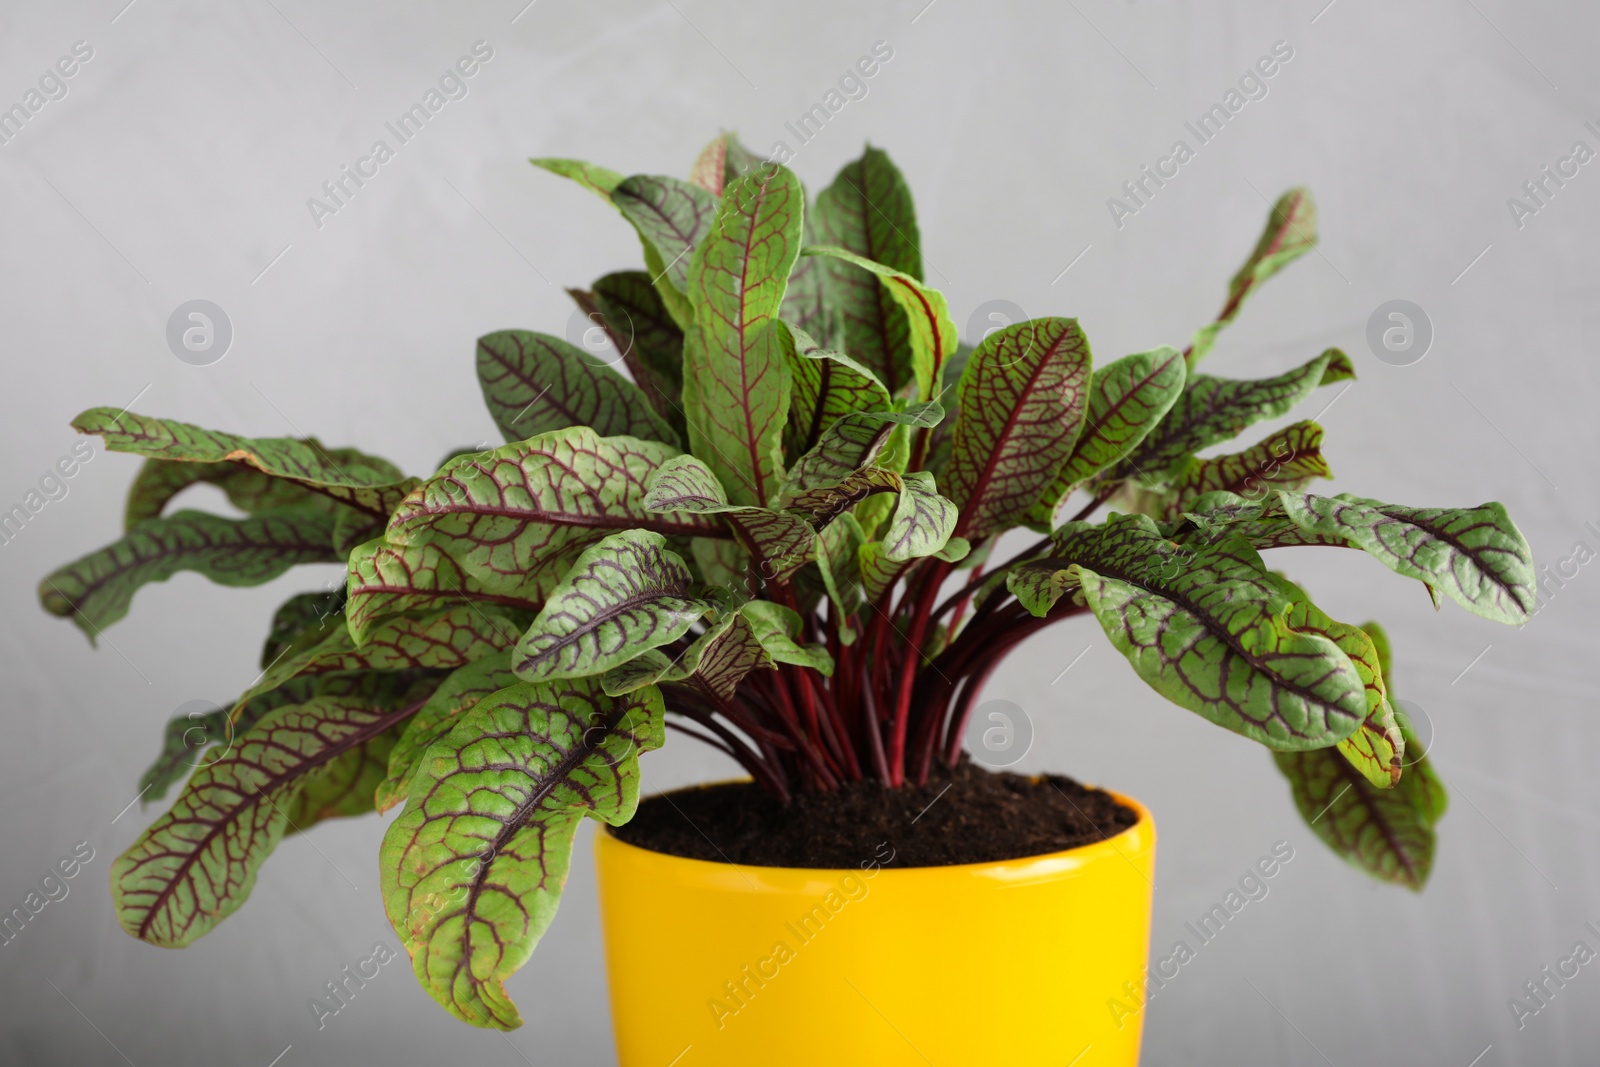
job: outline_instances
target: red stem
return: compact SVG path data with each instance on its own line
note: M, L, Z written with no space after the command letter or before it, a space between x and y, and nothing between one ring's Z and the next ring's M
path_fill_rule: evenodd
M873 683L869 677L861 687L861 692L865 714L863 725L867 735L869 751L873 758L875 768L880 780L886 783L890 780L889 770L883 746L880 719L873 693Z
M906 738L909 725L911 701L917 671L922 659L920 649L930 618L930 610L939 589L952 567L948 562L937 561L928 570L923 579L919 595L911 613L910 629L905 645L905 657L900 666L900 675L894 714L889 760L891 787L903 785L904 775Z

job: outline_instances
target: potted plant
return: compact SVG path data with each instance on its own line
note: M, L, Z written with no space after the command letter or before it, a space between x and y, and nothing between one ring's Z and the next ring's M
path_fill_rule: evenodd
M174 720L141 786L148 801L188 776L174 804L113 865L119 921L136 938L184 947L236 910L277 841L322 819L402 806L380 849L383 901L424 988L452 1014L479 1027L520 1025L502 982L526 961L558 904L578 821L598 819L599 881L622 1063L1135 1063L1140 1029L1106 1012L1107 999L1143 993L1155 829L1138 802L1055 778L992 774L963 757L963 740L982 684L1020 641L1065 617L1091 616L1143 680L1173 702L1270 749L1315 833L1359 868L1417 890L1427 878L1444 795L1392 695L1383 630L1332 620L1261 555L1289 544L1352 547L1488 620L1518 623L1535 603L1531 554L1503 507L1419 508L1305 491L1329 472L1316 423L1299 421L1234 454L1196 456L1354 372L1337 348L1269 380L1226 380L1197 368L1253 290L1316 242L1315 208L1305 189L1283 195L1213 321L1182 351L1167 346L1094 365L1078 322L1054 316L1013 323L963 346L940 293L923 282L918 229L907 184L885 154L870 148L811 202L794 173L723 136L706 148L687 179L623 175L574 160L533 161L592 189L638 231L647 270L611 273L573 296L627 373L586 345L513 329L478 340L478 379L506 445L457 455L420 480L371 455L306 439L252 439L103 407L79 415L75 427L145 459L130 492L123 539L46 577L43 604L93 635L124 615L138 586L193 569L226 586L264 583L298 562L346 562L347 587L293 597L273 617L258 679L231 706ZM660 746L670 725L736 759L750 779L656 798L639 808L639 755ZM176 494L201 481L223 488L242 518L167 509ZM1001 534L1025 526L1042 536L1010 559L990 555Z

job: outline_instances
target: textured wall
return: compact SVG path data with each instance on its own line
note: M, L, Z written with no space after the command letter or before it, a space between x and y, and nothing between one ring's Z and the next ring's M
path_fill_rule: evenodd
M494 432L470 372L473 337L509 325L562 332L571 310L560 288L639 261L628 229L586 192L526 165L528 155L582 156L628 172L681 173L719 127L765 149L833 86L879 40L894 56L792 162L815 189L868 140L891 149L917 194L929 280L947 293L959 322L991 298L1081 319L1102 359L1183 339L1211 314L1278 190L1308 183L1322 205L1323 246L1265 288L1221 342L1207 369L1243 377L1274 373L1337 343L1352 354L1361 378L1323 417L1338 490L1421 504L1508 503L1544 564L1599 543L1595 351L1600 167L1585 165L1534 214L1514 219L1506 200L1581 140L1599 149L1594 6L1475 0L1022 4L957 0L769 6L705 0L408 4L144 0L26 4L0 3L0 105L19 99L79 40L93 53L0 152L0 504L17 503L77 440L65 423L83 407L109 403L259 435L306 433L386 454L414 473ZM1600 971L1587 967L1519 1032L1505 1002L1600 923L1593 688L1600 568L1582 567L1522 631L1496 627L1428 598L1361 555L1296 550L1280 559L1338 618L1385 620L1396 642L1398 689L1433 719L1437 768L1454 790L1432 883L1421 896L1370 883L1330 856L1300 824L1272 762L1255 746L1164 703L1135 678L1090 622L1070 623L1023 646L989 688L1029 710L1038 737L1022 769L1055 769L1139 795L1154 809L1162 832L1154 938L1163 949L1278 840L1291 842L1295 860L1150 1006L1147 1063L1544 1065L1594 1062ZM267 614L282 597L338 578L332 567L233 592L188 575L145 590L96 650L33 601L39 574L114 537L134 460L97 453L0 553L0 664L6 684L0 767L0 910L8 909L81 840L94 851L69 891L0 951L0 1061L35 1064L265 1064L336 1063L612 1063L587 835L559 919L512 990L529 1024L508 1038L456 1025L394 964L319 1033L306 1003L326 979L392 938L376 896L376 817L328 827L279 848L243 911L183 954L137 945L116 928L104 881L111 861L154 813L127 806L164 720L186 701L226 699L251 681ZM315 219L305 203L478 40L494 55L447 106L335 215ZM1425 308L1436 335L1426 359L1406 367L1380 363L1363 340L1369 314L1396 297ZM196 297L220 304L235 331L227 357L207 367L179 362L165 343L168 314ZM1293 54L1210 144L1184 130L1280 40ZM1105 202L1182 137L1197 150L1178 175L1119 227ZM645 761L650 789L727 774L727 767L681 741Z

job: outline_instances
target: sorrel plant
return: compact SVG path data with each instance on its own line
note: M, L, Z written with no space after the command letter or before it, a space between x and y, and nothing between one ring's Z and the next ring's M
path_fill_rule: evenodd
M1271 749L1301 811L1330 846L1374 875L1419 889L1428 874L1444 794L1391 695L1382 629L1336 622L1262 560L1262 550L1295 544L1354 548L1486 619L1517 624L1535 603L1530 551L1501 505L1425 509L1304 491L1330 472L1314 421L1290 424L1238 453L1196 456L1354 372L1337 348L1263 381L1214 378L1196 369L1255 289L1316 242L1314 202L1303 188L1285 193L1230 287L1222 312L1181 351L1167 346L1093 366L1077 320L1050 316L1008 325L963 346L940 293L925 284L911 192L885 153L869 148L810 203L796 175L720 136L683 179L623 175L574 160L533 161L590 189L638 231L646 269L610 273L574 296L625 369L555 336L510 329L478 340L478 380L506 445L455 456L421 480L367 454L306 439L251 439L109 408L87 410L73 425L145 460L132 485L123 539L51 574L40 587L45 607L94 634L123 616L137 587L191 569L227 586L265 583L298 562L345 562L346 588L292 597L274 616L257 680L230 706L174 720L141 786L148 801L186 777L181 795L114 864L113 891L122 926L154 945L185 946L235 911L278 840L323 819L406 805L385 835L380 858L383 901L427 991L466 1022L507 1029L521 1022L501 983L527 959L558 904L579 819L622 824L638 805L638 753L661 746L666 724L724 751L779 800L857 782L920 783L961 758L963 729L986 679L1019 643L1064 618L1091 614L1141 678L1170 701ZM174 496L202 481L222 488L243 517L167 510ZM1008 560L990 556L999 537L1022 526L1042 536Z

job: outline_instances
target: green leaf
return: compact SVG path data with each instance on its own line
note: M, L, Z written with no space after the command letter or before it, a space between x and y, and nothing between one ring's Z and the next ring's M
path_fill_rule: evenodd
M819 239L920 282L923 277L919 235L911 193L901 173L881 150L869 147L859 159L845 165L832 184L817 197L816 223ZM874 371L895 395L912 380L912 354L907 313L864 267L841 261L826 262L825 285L832 301L840 308L846 349ZM922 399L933 399L925 390Z
M1061 597L1071 590L1079 588L1079 573L1070 566L1064 567L1057 562L1046 560L1022 564L1004 573L1006 587L1029 612L1037 617L1045 617Z
M788 367L782 351L787 332L777 323L787 279L799 250L804 195L796 178L787 170L775 166L728 185L713 230L696 249L688 276L688 299L695 312L695 324L686 337L684 352L684 400L691 451L712 468L734 504L763 507L782 480L782 439L789 399Z
M836 246L809 246L801 251L803 256L823 256L861 269L878 278L880 287L904 313L911 377L916 384L916 396L926 402L938 399L944 366L958 348L957 331L943 293L922 284L917 278ZM903 379L889 374L870 355L850 346L847 339L847 350L876 373L894 395L901 395L904 385ZM850 333L850 312L844 311L846 339Z
M403 802L429 748L449 735L465 713L491 694L519 683L511 669L513 650L508 648L487 655L453 671L431 695L418 712L409 719L389 754L382 781L375 786L374 802L379 811L386 811Z
M962 512L955 533L977 540L1012 527L1029 513L1070 456L1082 427L1089 392L1091 359L1088 343L1074 319L1044 318L1015 323L989 334L970 358L958 388L959 410L950 459L942 474L943 487Z
M1197 332L1188 355L1190 367L1198 363L1211 349L1220 330L1233 321L1248 296L1262 283L1316 245L1318 238L1316 206L1308 189L1296 187L1283 194L1274 205L1265 228L1250 256L1231 281L1227 303L1215 321Z
M801 256L791 269L780 311L781 318L830 347L836 346L840 331L839 316L833 306L826 278L827 262L813 257ZM806 246L816 243L813 212L808 209L802 221L802 244Z
M612 201L637 230L642 238L655 253L663 267L651 272L658 289L664 281L680 294L686 292L690 259L694 248L709 234L718 211L718 199L700 187L671 177L639 175L625 179L612 192Z
M235 587L258 585L276 578L297 563L338 562L332 544L333 516L322 510L296 508L231 519L196 511L180 511L169 517L146 520L118 541L54 571L40 582L39 597L46 611L69 618L91 638L126 614L135 591L144 585L165 580L182 571L196 571L220 585Z
M289 833L302 832L327 819L362 815L376 810L375 792L385 778L391 753L413 714L441 684L437 676L411 682L409 687L377 706L379 710L403 709L405 714L397 716L387 729L346 750L318 768L316 773L305 776L289 796L284 809Z
M696 538L691 541L691 551L698 576L706 586L715 588L719 600L735 604L741 603L758 593L759 586L748 551L736 541Z
M509 443L571 426L590 426L602 437L625 435L679 446L679 438L664 419L649 405L638 387L563 339L525 330L504 330L482 336L477 343L477 374L485 400L496 424Z
M1499 502L1466 509L1414 508L1343 495L1331 497L1285 492L1278 496L1291 521L1308 534L1344 540L1366 551L1398 574L1420 580L1472 612L1490 620L1511 624L1525 622L1536 602L1537 578L1527 542Z
M561 579L582 549L617 529L644 528L673 536L727 537L716 517L689 515L665 516L651 512L643 505L648 481L658 467L678 453L667 445L625 437L603 438L587 427L572 427L451 461L403 502L392 519L385 538L399 546L434 542L467 572L488 582L515 578L532 586Z
M722 699L731 701L741 680L752 671L759 669L775 669L775 661L752 625L747 614L742 611L726 615L693 642L683 655L680 666L685 677L700 684ZM802 649L800 655L813 656L812 650Z
M602 689L609 696L622 696L661 682L679 680L683 675L677 662L658 649L648 649L632 659L608 671L601 677Z
M863 604L859 554L866 540L861 527L853 515L845 512L819 532L817 543L817 562L832 608L832 617L839 621L841 642L847 645L853 643L856 633L844 621L857 612Z
M557 158L530 158L529 162L535 166L576 182L610 202L614 191L623 181L623 176L619 173L600 166L577 160Z
M366 702L373 707L395 707L395 699L422 678L421 673L401 671L322 675L295 679L246 700L235 713L231 704L207 711L197 711L173 717L164 728L161 752L139 779L141 808L164 797L171 786L197 769L215 762L232 749L233 740L254 726L267 712L291 704L302 704L318 696L352 697Z
M953 427L959 416L958 385L972 354L975 350L974 346L960 342L953 356L946 362L941 379L940 391L941 401L946 407L946 419L931 431L928 452L923 468L940 475L948 463L951 450Z
M513 665L518 677L531 682L601 674L649 649L674 642L711 609L709 602L688 596L694 578L680 557L664 547L665 537L645 530L629 530L612 535L585 550L562 583L551 593L537 619L518 643Z
M103 407L82 412L71 424L82 433L102 436L107 450L131 453L163 460L212 464L229 461L249 466L273 478L283 479L344 504L378 516L387 516L416 481L402 478L391 464L347 450L328 451L313 439L268 438L252 439L182 423Z
M522 1022L502 983L526 961L552 918L566 880L575 829L584 815L615 826L631 818L638 801L638 753L660 747L663 737L661 697L653 688L618 699L603 694L596 679L520 685L489 696L464 716L448 737L431 747L412 785L405 811L386 832L381 854L382 888L388 917L412 958L414 970L423 987L453 1015L477 1026L512 1029Z
M830 677L834 669L832 658L823 646L816 644L798 644L802 630L802 620L795 611L773 602L762 600L752 600L743 605L740 610L761 646L773 661L810 668Z
M756 669L774 669L775 663L758 638L745 614L740 610L723 614L674 661L655 648L608 672L603 679L603 687L608 694L621 695L661 682L692 681L724 700L731 700L744 676Z
M1337 750L1377 788L1388 789L1400 780L1404 754L1404 742L1389 701L1379 654L1372 639L1359 628L1331 619L1313 604L1303 590L1286 579L1275 575L1282 590L1291 598L1292 604L1285 617L1286 624L1295 631L1320 634L1334 641L1350 659L1365 687L1367 706L1366 717L1357 731L1338 743Z
M357 643L364 643L369 630L377 621L396 614L433 610L458 604L494 604L536 612L541 608L546 594L558 584L559 577L547 568L531 576L497 574L480 578L463 570L439 545L429 543L397 545L380 538L365 543L352 552L348 562L348 598L345 609L346 620Z
M806 516L812 524L821 529L859 502L874 494L886 492L900 494L904 485L901 474L869 465L853 472L838 484L814 488L784 499L786 509Z
M719 514L730 526L741 545L758 560L763 577L784 582L814 556L815 535L811 525L801 517L761 508L730 505L724 490L709 467L693 456L684 455L668 460L652 477L645 501L646 507L659 513Z
M1188 510L1194 501L1210 492L1227 491L1252 499L1278 489L1299 489L1315 478L1332 478L1332 472L1320 450L1323 431L1315 422L1305 421L1285 427L1243 452L1192 461L1178 470L1164 499L1166 517L1174 517Z
M382 535L388 519L347 508L339 507L336 512L332 539L334 551L339 558L347 561L350 553L364 543Z
M1372 876L1420 892L1430 875L1435 849L1435 826L1447 808L1447 795L1424 755L1409 765L1397 785L1387 790L1375 787L1335 749L1272 753L1279 769L1290 782L1295 805L1312 830L1340 857ZM1400 725L1405 745L1413 754L1422 751L1419 742L1402 718Z
M886 446L896 425L924 428L936 427L943 417L943 410L937 402L911 404L903 411L882 411L856 412L840 417L821 435L816 446L794 463L783 486L783 500L791 499L811 489L837 486L878 459Z
M238 462L189 462L151 458L144 460L129 490L125 509L124 528L130 530L147 519L159 517L169 502L187 487L197 484L212 484L223 490L232 505L249 514L298 506L316 507L333 511L341 517L351 513L366 518L366 513L355 513L296 483L273 477ZM333 463L355 465L368 464L388 469L397 481L404 477L384 461L350 449L327 449L314 439L307 439L305 443L327 455Z
M1212 543L1227 537L1239 537L1258 549L1312 545L1329 545L1352 547L1343 537L1313 533L1298 527L1290 520L1282 502L1282 490L1261 498L1248 500L1234 493L1219 491L1204 494L1193 501L1179 519L1160 524L1167 537L1182 544Z
M1284 620L1292 603L1247 544L1236 539L1192 549L1168 542L1146 516L1113 515L1103 527L1069 523L1057 534L1055 556L1063 566L1076 564L1085 599L1115 648L1127 656L1137 673L1161 695L1217 724L1279 750L1331 747L1357 730L1367 715L1366 692L1355 666L1335 641L1319 634L1295 631Z
M162 798L172 785L186 777L197 767L207 762L206 753L219 745L231 745L233 730L229 721L230 707L224 706L202 712L198 710L171 718L164 729L161 752L140 778L140 800L145 803Z
M882 541L884 557L892 563L933 555L944 549L958 523L959 517L955 503L938 494L932 473L921 471L903 475L898 502L889 527Z
M264 671L295 644L308 639L318 641L344 622L346 592L342 586L335 589L299 594L291 598L279 607L274 614L260 660L260 666Z
M467 604L420 616L398 616L386 619L370 629L359 648L348 627L338 627L321 642L282 658L247 691L235 707L235 718L246 702L293 679L306 676L357 671L454 670L474 660L514 645L522 629L517 618L502 606Z
M843 416L858 412L888 410L892 405L889 391L872 371L844 354L820 348L813 338L798 326L785 322L790 338L782 348L790 370L791 398L785 444L787 454L794 457L801 456L815 446L824 432ZM815 257L803 257L802 263L816 263Z
M884 543L880 540L872 540L864 543L858 551L858 566L862 588L867 600L871 602L879 601L915 563L915 560L892 561L886 558Z
M1151 351L1129 355L1093 372L1084 426L1065 463L1027 517L1031 523L1052 526L1056 508L1077 486L1125 459L1163 419L1184 388L1186 365L1181 354L1174 348L1162 347Z
M725 173L724 190L735 181L772 165L767 159L743 144L735 134L730 132L726 136Z
M1192 374L1182 394L1156 429L1118 467L1121 477L1136 474L1147 477L1161 474L1190 455L1216 443L1231 439L1252 423L1282 416L1321 386L1355 377L1348 356L1332 347L1299 368L1273 378L1245 381Z
M646 273L638 271L625 271L604 275L593 284L593 297L611 335L621 340L625 359L638 378L637 365L642 367L665 402L663 414L678 430L683 420L681 409L683 333L666 308Z
M406 713L371 707L370 702L355 697L318 696L305 703L276 708L236 739L228 754L197 770L169 812L157 819L113 864L110 883L119 922L131 935L164 947L183 947L208 932L240 906L249 895L260 866L291 825L288 811L298 790L313 787L340 757L361 748L402 720Z

